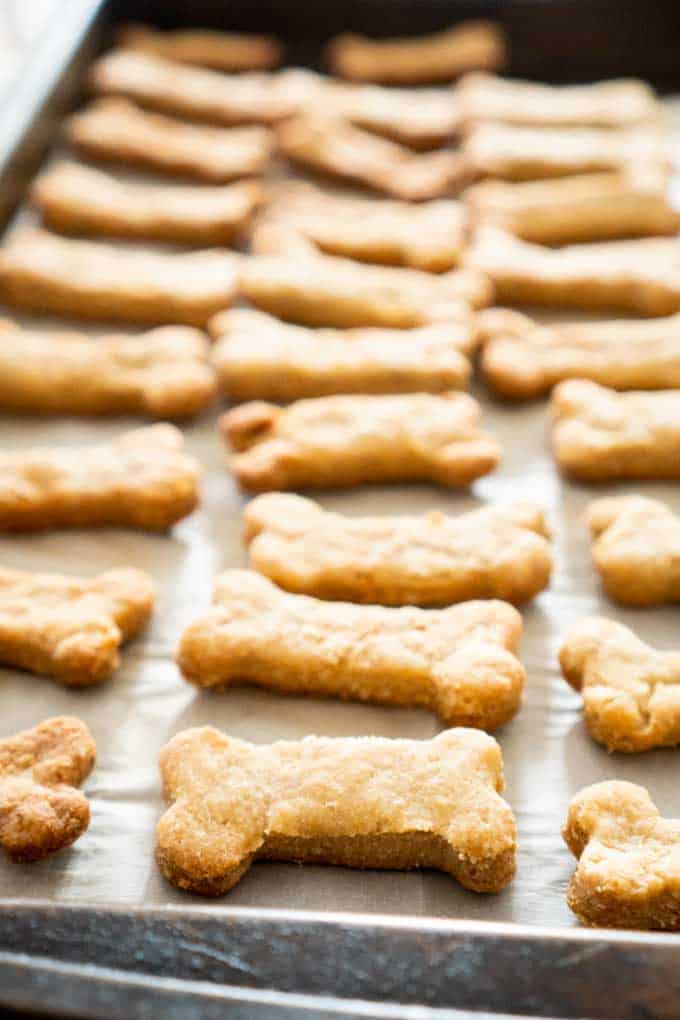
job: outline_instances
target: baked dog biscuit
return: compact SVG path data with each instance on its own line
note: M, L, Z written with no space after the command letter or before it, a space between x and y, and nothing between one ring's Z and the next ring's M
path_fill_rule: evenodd
M224 440L237 452L230 458L230 466L239 484L248 491L262 491L325 487L348 487L361 484L406 481L428 481L448 486L466 485L495 468L501 456L497 440L479 428L480 407L474 399L464 393L418 394L394 396L334 396L298 401L285 408L262 402L247 403L224 414L219 423Z
M88 157L176 176L182 176L213 184L221 184L265 171L270 162L274 144L272 131L264 127L219 128L192 124L142 110L124 99L106 98L95 101L83 110L66 119L64 133L69 144Z
M602 498L591 503L588 512L588 525L593 537L593 561L609 597L623 604L637 606L647 606L680 601L680 519L664 504L656 500L635 496Z
M183 435L170 424L160 424L124 433L109 443L88 446L32 448L0 453L0 531L34 531L60 527L125 526L163 532L198 506L199 465L185 453Z
M680 388L680 315L648 320L619 320L545 324L535 322L520 313L503 309L489 309L478 316L478 326L488 338L483 346L482 369L485 381L497 394L514 399L529 399L546 393L556 384L567 379L587 379L620 390Z
M350 79L391 84L416 84L434 81L449 81L466 72L478 69L497 70L505 64L507 57L505 38L500 26L496 22L481 20L469 20L429 35L404 38L375 39L349 33L338 36L332 40L327 49L327 58L333 72Z
M680 652L660 652L645 643L626 627L606 618L590 618L575 627L568 635L560 651L560 663L564 676L575 689L582 691L584 719L592 737L612 751L640 752L659 747L670 747L680 744Z
M219 314L211 320L210 329L217 341L213 349L213 362L224 391L232 401L260 399L286 402L302 398L345 393L365 393L434 392L465 387L470 375L470 364L466 355L477 345L473 323L439 323L408 330L391 329L315 330L282 322L261 312L238 308Z
M257 746L226 736L210 726L179 732L161 752L160 763L165 799L172 804L158 823L156 857L162 873L173 885L207 895L222 895L237 883L255 859L273 859L376 869L436 868L451 875L466 888L478 892L498 892L514 877L517 828L509 805L499 796L504 787L501 749L494 739L478 730L454 729L422 741L374 737L342 738L309 737Z
M633 479L680 479L680 398L676 390L620 393L585 380L569 380L558 385L553 391L551 409L553 421L552 442L553 453L560 468L566 475L583 481L598 482Z
M24 329L9 320L0 320L0 409L24 413L105 415L136 413L153 418L178 419L192 417L211 403L216 391L216 377L209 361L209 345L205 335L189 327L165 326L137 336L93 337L76 333L40 332Z
M124 249L108 244L63 238L37 229L26 227L16 231L0 250L0 300L20 310L92 320L203 326L212 315L230 305L236 296L239 258L235 253L217 248L185 253L160 253L142 249Z
M30 198L50 228L65 234L88 234L195 245L227 245L243 232L264 197L263 187L255 181L245 181L220 187L194 186L163 186L131 183L79 164L62 162L46 170L33 185Z
M96 746L87 727L79 718L64 716L46 720L37 726L0 740L0 844L15 861L34 861L73 844L88 829L90 814L87 799L76 787L90 774L95 758Z
M453 517L434 511L420 516L350 517L324 511L316 502L296 495L270 492L251 500L244 513L244 541L249 545L250 565L284 589L321 598L388 605L440 605L472 599L497 598L517 603L526 601L548 586L551 568L547 526L541 509L528 503L491 506Z
M680 242L677 237L614 241L552 249L526 242L494 227L481 227L475 233L472 243L463 255L463 264L486 275L493 283L496 299L499 303L573 308L581 310L616 311L647 317L666 316L680 310Z
M121 643L137 635L148 621L154 605L154 591L151 577L137 569L115 569L89 579L55 574L37 573L1 568L0 573L0 660L3 664L50 677L67 686L88 686L105 681L119 664L118 649Z
M581 790L571 801L563 834L566 843L579 862L567 891L567 903L582 923L593 926L644 929L680 930L680 878L677 865L678 848L680 844L680 820L662 818L645 788L628 782L610 781L592 785Z
M270 36L205 30L205 29L161 31L156 30L147 25L130 23L122 26L117 33L117 41L120 46L189 64L202 66L229 72L247 71L276 67L281 62L282 48L276 39Z

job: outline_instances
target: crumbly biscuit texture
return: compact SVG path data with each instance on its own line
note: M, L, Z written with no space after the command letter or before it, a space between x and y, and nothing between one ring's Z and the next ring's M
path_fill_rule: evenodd
M63 716L46 720L33 728L0 740L0 844L16 861L34 861L73 844L88 828L90 815L88 801L76 787L88 776L94 763L96 748L87 726L78 718Z
M179 732L161 752L160 765L166 799L172 803L157 826L157 859L163 875L176 886L207 895L220 895L229 890L258 858L332 864L360 868L434 868L450 874L467 888L482 893L502 890L514 874L516 834L513 812L500 795L503 788L502 757L496 740L478 731L454 728L426 741L394 740L377 737L347 738L307 737L303 740L253 746L208 727Z
M680 876L677 863L680 844L680 820L663 818L644 787L621 781L607 781L584 788L571 801L563 834L565 841L579 862L567 891L567 903L582 923L590 926L641 929L680 930Z
M259 34L213 31L204 29L159 31L146 25L129 23L122 26L117 33L117 41L120 46L184 63L230 72L250 71L275 67L282 61L282 47L274 37Z

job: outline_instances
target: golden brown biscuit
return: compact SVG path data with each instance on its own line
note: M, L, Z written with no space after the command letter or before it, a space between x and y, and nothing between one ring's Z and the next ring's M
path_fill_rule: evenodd
M501 599L517 603L530 599L547 586L552 568L545 514L535 505L523 503L487 507L452 517L437 511L418 516L349 517L325 511L314 501L295 495L268 493L251 500L244 513L244 540L249 546L250 565L284 589L321 598L388 605L440 605L480 598Z
M216 339L212 359L224 392L233 401L260 399L285 402L302 398L345 393L365 393L434 392L465 387L470 375L470 363L465 355L477 346L473 322L438 323L410 330L387 329L315 330L286 323L258 311L238 308L219 314L210 321L210 331Z
M622 394L586 380L569 380L558 385L553 391L551 403L553 453L560 470L569 477L590 482L602 482L631 479L680 479L680 395L672 390L649 392L633 391Z
M244 231L264 197L263 186L251 180L218 187L196 186L162 186L145 183L131 183L79 164L60 162L41 174L31 189L31 201L39 210L45 222L51 229L68 234L88 234L195 245L227 245Z
M585 723L594 739L605 745L609 751L640 752L659 747L670 747L680 744L680 651L660 652L642 641L627 627L606 618L589 618L573 628L563 643L560 653L560 663L564 676L575 689L582 691Z
M198 506L199 465L185 453L182 433L167 423L124 433L111 442L92 446L31 448L0 453L0 531L34 531L59 527L125 526L163 532Z
M203 29L159 31L145 24L128 23L120 27L116 34L117 42L120 46L190 64L231 72L265 69L278 66L282 58L282 46L273 36L207 30Z
M270 162L274 144L272 131L263 127L217 128L192 124L142 110L126 99L99 99L81 111L66 119L64 133L69 144L88 157L113 163L139 167L174 176L184 176L217 185L262 172L267 168Z
M655 238L577 245L554 249L532 244L492 227L481 227L475 233L472 243L463 256L463 264L486 275L494 285L496 299L499 303L573 308L582 310L617 311L646 317L666 316L680 310L680 240L676 238Z
M467 72L478 69L497 70L505 65L507 58L506 40L500 24L485 20L468 20L433 34L403 38L376 39L348 33L338 36L331 41L327 49L327 60L335 73L350 79L391 84L416 84L437 81L449 81Z
M567 903L583 924L595 926L640 929L680 930L680 881L677 864L678 849L680 845L680 820L662 818L645 788L628 782L607 781L584 788L571 801L563 835L566 843L579 862L568 889Z
M161 752L160 767L165 798L171 805L157 824L156 858L164 876L178 887L211 896L226 893L258 858L341 865L358 868L433 868L449 873L466 888L479 892L499 892L515 875L516 825L509 805L499 796L504 787L502 755L496 740L477 730L455 728L426 741L389 739L377 737L343 738L306 737L302 740L255 745L226 736L209 726L179 732Z
M109 244L64 238L35 228L24 227L14 232L0 250L0 300L11 306L28 312L45 313L90 320L204 326L213 314L231 305L236 295L240 257L233 252L217 248L185 253L162 253L141 249L123 249Z
M594 540L592 552L594 564L599 573L605 590L609 597L623 604L637 606L646 606L680 601L680 519L664 504L659 501L638 496L606 497L591 503L588 512L588 525Z
M194 416L210 404L216 392L216 377L209 361L209 345L205 335L190 327L166 326L138 335L92 337L85 334L26 330L10 320L0 320L0 409L24 413L106 415L133 413L161 419L181 419Z
M549 392L554 385L566 379L588 379L619 390L638 389L680 388L680 315L649 320L619 320L545 324L535 322L520 313L504 309L490 309L478 315L478 328L487 338L483 348L482 369L485 381L497 394L514 399L528 399Z
M230 458L230 466L239 484L249 492L320 487L347 487L360 484L405 481L428 481L446 486L465 485L494 469L501 456L497 440L479 428L480 408L476 401L464 393L445 393L441 395L413 394L394 396L334 396L298 401L285 408L262 402L247 403L224 414L219 423L224 440L237 452Z
M118 649L121 643L137 635L147 622L154 605L154 589L150 576L137 569L113 569L90 579L56 574L38 573L0 568L0 663L50 677L67 686L87 686L105 681L119 664Z
M88 828L90 816L88 801L76 787L90 774L95 758L96 746L87 727L79 718L63 716L46 720L33 728L0 740L0 844L16 861L34 861L73 844Z

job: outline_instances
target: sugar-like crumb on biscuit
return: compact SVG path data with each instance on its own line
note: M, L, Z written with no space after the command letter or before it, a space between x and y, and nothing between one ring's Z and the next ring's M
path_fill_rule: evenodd
M90 817L89 806L85 797L76 787L90 774L95 758L96 748L87 726L79 718L64 716L46 720L33 728L0 740L0 844L16 861L34 861L73 844L88 828Z
M121 47L155 55L180 62L228 72L235 72L267 69L278 66L282 58L282 46L274 37L262 34L229 32L201 29L180 29L159 31L146 24L124 23L116 32L116 42Z
M662 817L644 787L621 781L607 781L583 788L571 801L563 834L565 841L579 862L567 891L567 903L582 923L593 926L636 929L680 930L680 878L676 861L680 844L680 820Z
M177 887L210 896L225 894L259 858L376 869L432 868L448 873L466 888L478 892L499 892L512 879L515 870L516 830L513 812L500 795L504 787L501 749L493 738L478 731L454 728L425 741L373 737L343 738L306 737L302 740L255 746L206 727L179 732L161 751L160 766L165 797L170 804L157 826L156 858L163 875Z

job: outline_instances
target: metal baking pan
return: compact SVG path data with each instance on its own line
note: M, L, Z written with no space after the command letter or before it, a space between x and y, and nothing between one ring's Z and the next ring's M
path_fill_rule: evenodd
M2 734L60 712L80 714L93 729L102 753L87 788L94 809L91 830L73 849L33 867L0 862L0 1006L45 1016L314 1018L348 1016L415 1018L477 1014L605 1018L680 1017L680 936L580 929L566 908L563 894L574 863L558 835L566 803L579 786L612 776L644 782L664 812L678 814L678 752L610 757L590 740L581 724L578 700L559 676L554 656L563 629L577 617L603 611L633 626L649 642L670 646L677 637L677 610L622 611L605 602L593 576L581 514L589 499L603 491L565 485L556 476L544 443L545 404L508 408L482 395L486 425L502 439L507 453L502 468L465 495L434 492L422 486L325 494L323 503L350 513L441 507L456 512L483 500L531 496L546 505L556 534L556 573L552 587L524 612L526 633L520 654L529 674L525 706L501 733L510 800L518 817L520 848L518 879L497 898L466 893L446 876L356 872L279 864L260 864L226 897L212 903L164 885L150 858L154 823L161 809L155 760L157 748L182 727L209 722L253 740L317 733L429 736L438 726L426 712L277 697L264 692L196 693L181 682L172 662L172 647L182 627L208 599L214 575L225 566L245 563L239 537L242 500L228 477L210 415L186 429L188 444L206 466L205 507L167 538L81 532L0 540L0 561L12 566L86 572L129 561L152 571L162 600L149 636L124 652L119 678L95 692L68 692L40 679L2 669ZM324 36L347 27L376 33L430 31L460 16L500 13L514 41L513 72L548 77L644 73L661 85L673 85L672 41L678 30L678 5L523 0L508 4L378 0L314 6L301 0L221 3L87 0L62 6L0 114L0 215L7 226L58 131L62 115L80 101L83 69L109 39L112 21L132 17L164 24L190 23L275 31L290 43L290 61L313 61ZM0 418L0 446L85 441L114 434L122 424L66 419L16 419ZM589 31L591 42L568 70L553 59L559 47L565 60ZM680 509L678 487L654 485L644 488ZM644 19L645 46L633 37ZM596 26L611 31L609 48Z

